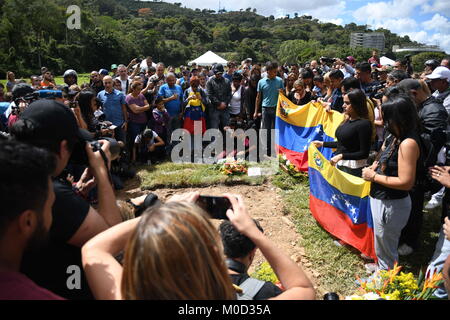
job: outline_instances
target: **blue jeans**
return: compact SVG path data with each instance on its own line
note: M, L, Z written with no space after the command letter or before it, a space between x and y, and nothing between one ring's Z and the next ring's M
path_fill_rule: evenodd
M146 123L139 123L129 122L128 125L128 131L129 145L132 149L133 148L135 141L136 137L145 130L146 126Z
M429 265L427 269L426 274L431 277L434 273L438 273L442 271L445 262L447 258L450 254L450 241L447 240L445 236L442 228L441 228L439 236L433 256ZM443 283L433 294L435 297L447 299L447 293L445 289Z

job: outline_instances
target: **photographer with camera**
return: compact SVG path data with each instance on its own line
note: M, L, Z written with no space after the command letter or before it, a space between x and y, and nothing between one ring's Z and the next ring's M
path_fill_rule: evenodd
M220 236L211 222L211 215L197 205L200 197L198 192L173 196L167 203L150 208L139 218L125 222L110 229L95 237L83 247L83 265L96 299L153 300L236 300L239 289L233 287L223 256ZM262 234L248 214L241 196L223 195L229 200L231 208L225 213L237 230L252 241L260 250L273 267L286 291L273 299L315 299L315 292L313 286L301 268L284 254L266 237ZM114 258L122 250L126 251L123 266ZM105 267L111 272L105 274Z
M367 62L361 62L356 65L356 72L355 77L359 80L361 88L368 97L372 98L376 95L378 91L384 88L384 86L380 84L377 80L372 79L371 72L371 65Z
M36 254L25 256L22 270L39 285L63 297L73 299L85 299L92 298L83 274L81 274L81 285L72 291L67 285L68 277L67 271L69 266L81 266L81 246L94 236L121 221L121 215L116 204L114 192L110 182L108 167L110 160L109 141L100 141L94 145L101 150L95 151L86 141L91 137L78 127L75 118L70 109L57 101L44 99L33 102L21 115L20 120L15 123L11 130L13 139L46 149L56 156L56 168L53 174L53 187L55 194L55 202L52 208L53 223L50 232L48 245ZM78 158L83 159L89 167L85 173L91 178L81 185L82 190L74 190L72 186L62 174L71 159ZM94 209L80 196L95 185L97 186L98 194L98 210Z

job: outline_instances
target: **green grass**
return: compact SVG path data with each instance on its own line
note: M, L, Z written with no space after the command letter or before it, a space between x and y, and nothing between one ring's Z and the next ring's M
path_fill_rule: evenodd
M304 247L307 259L312 264L311 268L321 274L318 278L320 291L319 297L327 292L336 292L342 296L352 295L357 287L354 282L357 276L366 277L364 266L365 261L359 257L359 253L356 249L349 247L339 247L334 244L335 239L318 224L310 212L309 207L309 188L307 180L298 182L283 172L273 178L272 182L282 189L282 195L285 202L285 211L292 214L298 232L301 236L299 244ZM399 264L404 267L403 271L411 272L418 277L420 270L426 268L432 256L441 226L440 213L436 212L424 213L424 223L421 238L422 247L416 252L406 257L400 257Z
M158 188L177 188L200 187L204 187L221 184L226 185L235 185L239 184L254 185L262 185L266 180L265 176L253 177L249 177L246 175L228 177L220 172L220 165L188 164L180 164L167 162L150 167L140 167L137 173L141 181L141 188L145 190L154 190Z
M78 84L80 85L84 83L89 83L90 81L90 74L78 74ZM57 85L61 85L64 84L64 81L62 76L58 76L60 77L55 77L55 80ZM7 80L2 79L1 81L0 79L0 83L4 84L6 87ZM27 81L27 83L30 83L30 79L28 78L23 79ZM18 78L17 80L19 80Z
M309 182L307 177L294 178L281 171L277 174L269 178L265 177L253 177L243 176L227 177L220 172L220 165L162 163L151 167L143 166L138 169L138 175L141 181L141 189L154 190L158 188L176 188L205 187L213 185L234 185L239 184L260 185L268 181L275 186L281 189L281 193L284 203L284 210L286 214L291 214L299 236L299 245L305 249L305 257L310 264L310 269L314 270L319 289L317 297L321 298L326 292L335 292L343 297L353 294L357 288L355 281L357 276L366 277L364 266L365 261L361 259L357 250L350 247L339 247L334 244L335 239L318 224L310 212L309 207ZM433 212L424 214L424 225L422 233L422 246L420 250L409 256L400 258L400 263L406 272L412 272L417 276L421 268L426 268L432 255L441 225L440 220L440 214L437 210ZM270 164L258 164L259 167L270 166Z

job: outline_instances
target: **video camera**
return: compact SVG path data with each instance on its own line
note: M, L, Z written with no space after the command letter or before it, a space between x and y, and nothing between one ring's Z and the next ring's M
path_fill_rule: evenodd
M337 61L338 60L334 58L324 57L320 57L320 59L318 60L323 61L326 63L330 63L331 64Z
M379 92L380 90L385 89L385 85L383 84L380 84L373 86L366 89L366 91L369 95L370 98L378 99L382 99L384 92Z

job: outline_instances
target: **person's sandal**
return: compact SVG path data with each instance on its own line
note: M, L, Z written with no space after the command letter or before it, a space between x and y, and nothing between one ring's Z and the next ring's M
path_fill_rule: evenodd
M135 211L135 217L137 217L141 216L144 211L148 208L156 204L159 200L157 195L152 193L148 193L142 205L135 205L131 200L131 199L126 200L126 202L130 204L134 207Z

